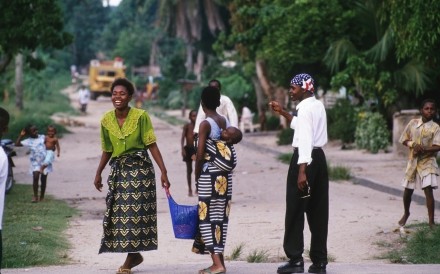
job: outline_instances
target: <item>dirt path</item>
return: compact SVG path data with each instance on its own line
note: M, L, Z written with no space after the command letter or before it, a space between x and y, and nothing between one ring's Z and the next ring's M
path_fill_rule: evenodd
M96 101L92 101L89 105L87 116L72 117L83 125L68 127L72 134L65 135L61 140L61 158L56 159L53 173L49 175L47 192L57 198L66 200L81 211L81 215L71 221L71 225L67 233L73 245L69 255L75 263L97 269L115 270L122 262L124 254L97 254L102 233L102 218L105 207L104 201L106 186L101 194L93 188L94 174L100 158L99 119L105 111L113 109L109 98L100 98ZM238 164L233 177L233 206L231 212L230 226L225 254L229 256L238 245L244 244L242 259L255 250L263 250L276 260L283 259L282 241L284 228L285 190L285 182L288 166L277 161L274 155L263 149L254 149L256 145L289 152L289 146L277 147L273 135L254 137L245 136L245 141L254 144L253 148L245 144L237 144ZM400 198L347 182L330 183L330 221L328 247L331 259L340 263L373 262L385 262L375 259L383 250L376 244L396 235L392 231L397 227L396 223L402 212L402 204ZM176 240L173 235L166 196L159 186L157 190L158 207L159 251L144 253L146 269L148 264L209 263L209 257L196 255L190 252L192 242L188 240ZM358 151L341 151L335 146L330 145L326 150L328 158L333 164L343 164L352 167L357 174L388 182L392 185L397 186L403 171L402 160L395 159L389 154L371 156ZM170 125L152 116L153 123L158 140L158 145L163 155L172 185L171 192L178 203L185 204L195 204L198 197L186 197L185 166L180 157L180 140L181 128ZM16 169L17 181L30 183L31 179L26 173L27 165L27 156L21 150L16 160ZM422 205L413 204L411 221L426 221L426 208ZM71 88L68 92L76 108L76 95ZM310 240L306 229L306 249Z

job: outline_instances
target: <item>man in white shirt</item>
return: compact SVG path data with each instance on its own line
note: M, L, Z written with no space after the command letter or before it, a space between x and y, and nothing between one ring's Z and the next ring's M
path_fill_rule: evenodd
M3 217L5 198L5 192L6 182L8 174L8 166L9 164L7 156L3 148L0 145L0 266L1 268L2 256L2 229ZM8 112L4 109L0 107L0 139L7 130L9 122L10 117Z
M283 247L289 262L279 267L276 273L304 273L304 263L302 255L304 251L304 239L303 235L304 223L304 213L306 213L311 234L310 257L313 264L308 268L308 273L326 273L327 257L327 245L329 206L329 183L326 158L322 148L327 142L327 121L325 107L314 95L314 80L309 74L298 74L290 82L289 95L293 101L300 101L296 107L297 113L295 117L281 107L279 103L275 101L269 103L273 110L286 118L294 132L292 144L294 150L287 177L286 204L285 231Z
M220 105L221 106L217 107L216 112L226 117L229 121L231 126L238 128L238 115L233 103L230 98L225 95L221 95L220 101ZM203 110L201 104L198 110L198 111L194 129L194 133L198 133L199 128L200 124L206 117L206 115ZM221 91L221 84L218 80L214 79L209 82L209 86L215 87Z

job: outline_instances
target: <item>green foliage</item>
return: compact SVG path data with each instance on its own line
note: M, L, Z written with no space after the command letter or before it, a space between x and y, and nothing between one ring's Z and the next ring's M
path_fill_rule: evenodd
M18 52L34 52L38 47L47 48L62 48L72 42L72 36L63 30L63 19L60 7L58 1L48 0L40 0L36 2L32 0L11 1L0 1L0 9L2 12L0 19L0 56L5 58L0 58L0 73L4 70L8 61L4 60L11 60Z
M278 130L280 127L280 118L274 115L268 115L267 117L266 126L267 130Z
M276 158L280 161L285 164L290 164L292 157L292 153L285 153L281 154Z
M70 207L63 201L56 200L49 196L45 197L45 203L30 203L30 198L33 194L31 185L16 184L7 197L7 201L5 204L5 212L2 232L3 236L3 250L8 252L3 252L2 268L22 268L32 266L54 265L65 264L69 262L67 252L69 244L64 232L67 229L70 218L77 213L76 210Z
M389 259L392 263L415 264L440 264L440 254L438 251L440 247L440 226L435 226L431 229L429 228L427 223L418 223L420 224L411 225L407 228L415 229L415 231L406 237L401 237L391 242L383 244L381 244L392 249L384 254L383 258Z
M367 150L373 153L377 153L380 149L386 150L390 143L390 133L387 127L386 122L382 116L378 113L364 112L360 114L359 121L356 128L355 135L355 142L358 148Z
M269 261L268 251L264 250L253 250L247 257L246 261L249 263L264 263Z
M338 165L331 165L329 161L327 164L328 168L328 174L329 178L331 181L348 180L351 178L351 174L350 169L344 166Z
M440 62L440 55L438 50L440 47L440 28L431 26L437 26L440 22L440 2L433 0L429 1L407 0L388 0L383 2L385 14L384 15L390 17L390 24L393 30L394 36L396 40L396 53L400 59L412 58L416 58L420 60L429 60L429 62Z
M230 256L229 255L229 260L238 260L240 257L242 253L243 249L245 245L244 243L240 243L239 245L234 248Z
M280 145L287 145L292 143L293 136L294 132L294 130L290 128L284 128L286 129L282 129L277 135L278 141L277 139L277 144Z
M357 122L357 112L355 108L348 99L339 99L336 103L331 109L327 110L328 129L329 139L340 139L344 143L350 143L354 142L355 138L355 133Z

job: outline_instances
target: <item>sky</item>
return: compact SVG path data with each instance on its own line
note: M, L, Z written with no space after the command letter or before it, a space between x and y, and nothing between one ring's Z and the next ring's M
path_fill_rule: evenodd
M110 0L110 5L113 6L118 6L119 4L122 0ZM105 5L107 4L107 0L102 0L103 4Z

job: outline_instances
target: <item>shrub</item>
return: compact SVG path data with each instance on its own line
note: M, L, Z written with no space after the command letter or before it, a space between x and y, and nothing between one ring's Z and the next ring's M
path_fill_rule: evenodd
M328 125L328 133L330 139L340 139L344 143L350 143L354 142L355 138L355 134L357 121L357 112L354 106L346 99L339 99L334 106L334 107L327 111Z
M288 128L281 130L277 135L278 138L277 143L279 145L287 145L292 143L293 136L294 132L294 130L290 128Z
M364 112L360 114L360 118L356 128L355 134L355 138L356 146L361 149L365 149L373 153L377 153L381 149L386 149L389 144L390 133L387 127L385 119L378 113Z
M275 130L279 129L280 125L280 121L279 117L271 115L267 117L266 126L267 130Z

